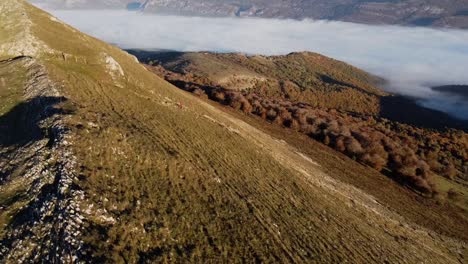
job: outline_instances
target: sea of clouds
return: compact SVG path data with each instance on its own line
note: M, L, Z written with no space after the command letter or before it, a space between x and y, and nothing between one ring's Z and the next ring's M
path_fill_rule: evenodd
M468 84L468 31L464 30L393 26L374 26L342 22L303 20L291 20L244 18L211 18L153 15L121 10L55 10L45 7L50 12L60 19L84 32L125 49L163 49L183 51L241 52L251 54L276 55L299 51L314 51L344 61L387 79L389 83L385 89L392 92L419 98L419 102L426 106L446 112L463 119L468 119L468 102L462 98L433 91L429 87L450 84Z

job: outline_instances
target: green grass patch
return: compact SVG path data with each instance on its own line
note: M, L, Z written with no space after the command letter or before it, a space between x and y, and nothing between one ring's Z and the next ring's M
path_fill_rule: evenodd
M468 191L467 187L452 180L447 180L449 179L437 175L432 178L438 189L440 193L440 195L438 198L448 202L456 205L468 211Z
M8 112L22 101L22 98L24 83L26 80L26 69L22 67L17 63L12 61L10 62L6 61L0 63L0 116L1 116Z

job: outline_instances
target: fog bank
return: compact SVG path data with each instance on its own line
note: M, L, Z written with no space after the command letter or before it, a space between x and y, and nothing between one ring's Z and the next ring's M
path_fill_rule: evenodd
M272 55L285 54L295 51L314 51L344 61L387 79L391 82L386 89L393 92L420 98L423 105L450 113L461 118L468 119L468 102L460 97L452 96L433 91L428 87L449 84L468 84L468 31L458 30L442 30L425 28L390 26L373 26L342 22L281 20L265 19L209 18L148 15L132 12L113 10L111 11L49 10L54 15L82 31L108 42L116 44L122 48L143 49L165 49L181 51L199 51L240 52L254 54Z

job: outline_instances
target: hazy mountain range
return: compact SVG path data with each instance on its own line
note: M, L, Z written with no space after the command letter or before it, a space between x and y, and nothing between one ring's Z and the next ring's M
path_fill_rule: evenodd
M462 0L149 0L145 12L150 12L204 16L227 16L281 18L306 19L304 18L335 20L371 24L390 24L461 28L468 28L468 0ZM56 7L67 8L124 8L127 4L139 1L131 0L104 0L100 1L80 0L36 0L36 2L44 2Z

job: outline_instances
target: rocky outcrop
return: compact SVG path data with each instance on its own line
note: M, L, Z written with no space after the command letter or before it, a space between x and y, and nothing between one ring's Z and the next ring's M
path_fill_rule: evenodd
M69 262L78 258L82 243L79 239L81 224L84 219L80 211L83 193L74 187L76 161L71 148L71 135L64 121L68 113L59 106L66 102L66 98L61 96L56 86L48 77L46 70L31 57L19 57L2 62L16 72L23 71L25 79L23 101L0 118L0 168L2 220L5 224L0 237L0 261L10 261L28 263L42 261L54 263ZM15 124L9 121L16 118Z

